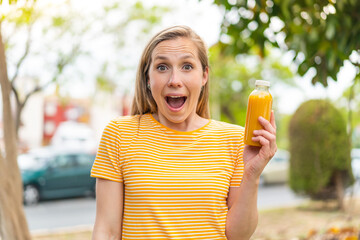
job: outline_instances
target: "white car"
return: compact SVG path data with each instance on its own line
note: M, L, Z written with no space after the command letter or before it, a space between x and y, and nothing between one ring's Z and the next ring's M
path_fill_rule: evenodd
M276 184L285 183L288 181L289 173L289 157L290 155L288 151L280 149L279 148L274 156L267 165L261 175L260 180L260 185Z
M87 124L69 121L61 123L58 127L51 141L51 146L58 148L58 147L65 148L79 149L91 151L95 151L97 143L94 132Z

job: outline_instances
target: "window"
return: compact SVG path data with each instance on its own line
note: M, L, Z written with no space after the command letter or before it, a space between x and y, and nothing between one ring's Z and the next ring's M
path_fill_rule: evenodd
M74 155L59 155L55 158L55 162L54 167L60 169L67 169L72 168L76 166L76 156Z
M87 167L92 165L94 161L95 157L94 155L84 154L81 154L77 155L77 161L79 166L84 167L86 166Z

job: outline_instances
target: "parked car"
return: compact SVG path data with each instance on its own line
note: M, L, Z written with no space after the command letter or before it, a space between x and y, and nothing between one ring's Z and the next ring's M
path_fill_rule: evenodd
M354 148L353 150L352 148L351 155L352 160L351 163L352 167L352 171L354 176L357 180L360 179L360 148Z
M68 147L72 148L75 147L87 150L88 151L93 151L96 149L97 143L93 129L85 123L74 122L70 121L66 121L59 124L51 141L51 145L55 147Z
M289 156L290 156L288 151L279 148L274 156L267 165L262 173L260 177L260 185L277 184L281 183L285 183L288 181L289 169Z
M24 204L29 205L37 203L40 200L45 199L64 198L85 195L95 195L95 179L90 177L90 171L96 154L74 150L64 150L49 148L44 148L39 150L33 151L19 156L18 161L21 172L24 190Z

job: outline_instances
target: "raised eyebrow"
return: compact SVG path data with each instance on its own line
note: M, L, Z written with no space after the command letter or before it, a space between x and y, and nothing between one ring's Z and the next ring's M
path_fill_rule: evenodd
M187 54L183 56L182 55L181 59L194 59L194 56L189 54Z
M154 61L157 60L168 60L168 58L166 56L158 55L156 57L155 55ZM194 56L190 54L188 54L181 56L180 59L194 59Z
M161 60L165 60L169 59L165 56L158 55L156 56L155 56L154 60L159 60L157 59Z

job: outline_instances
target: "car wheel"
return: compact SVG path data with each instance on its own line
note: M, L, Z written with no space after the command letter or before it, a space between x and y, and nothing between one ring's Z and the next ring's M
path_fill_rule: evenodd
M24 187L23 197L25 206L26 205L33 205L39 202L40 198L40 194L38 188L36 186L32 185L28 185Z

